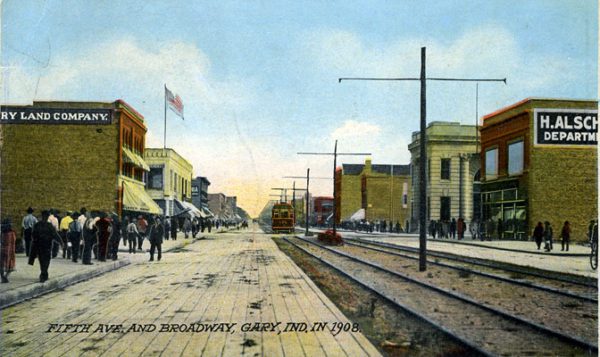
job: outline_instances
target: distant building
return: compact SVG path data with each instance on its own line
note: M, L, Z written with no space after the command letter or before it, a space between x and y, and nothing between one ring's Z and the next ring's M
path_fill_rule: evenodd
M313 210L311 213L311 224L318 225L325 225L328 220L332 222L330 217L333 213L333 204L334 200L333 197L322 196L313 197Z
M371 159L367 159L364 164L344 164L336 172L335 182L336 188L336 194L335 201L338 208L336 222L347 221L360 209L364 209L364 218L370 221L382 220L398 222L404 227L410 216L410 207L409 203L410 197L410 165L371 165Z
M161 210L145 191L144 179L149 168L144 159L146 127L143 116L121 99L114 102L89 102L37 101L27 106L2 106L0 118L1 142L1 159L0 172L2 187L0 207L2 217L10 216L17 223L28 206L33 207L38 215L41 209L56 208L64 213L68 210L76 211L85 206L89 211L96 210L121 214L161 214Z
M192 164L180 155L175 150L168 148L147 148L144 155L145 159L149 166L147 189L150 195L161 207L167 216L177 215L189 209L184 202L191 202L192 198L192 177L193 169Z
M220 219L226 221L233 221L237 219L239 220L236 215L237 207L237 196L227 196L222 193L216 193L214 194L208 194L208 203L210 211L214 214L214 219Z
M427 222L434 220L448 221L461 217L468 223L479 218L480 188L480 161L478 153L478 140L477 127L473 125L462 125L457 122L433 122L428 125L426 130L427 138L426 142L427 158ZM420 133L415 131L412 135L412 141L408 147L411 154L412 174L411 202L412 220L412 226L418 229L419 215L419 191L420 187L419 172L421 163L420 158Z
M205 177L199 176L192 180L192 184L191 188L192 192L192 203L197 207L201 209L205 210L205 212L209 210L208 203L208 187L212 183Z
M529 239L537 222L552 222L556 240L559 236L564 221L570 221L572 230L572 240L586 241L589 221L598 217L597 118L598 103L594 100L576 100L529 98L485 116L481 130L481 159L485 170L482 180L483 219L486 223L486 233L493 238Z

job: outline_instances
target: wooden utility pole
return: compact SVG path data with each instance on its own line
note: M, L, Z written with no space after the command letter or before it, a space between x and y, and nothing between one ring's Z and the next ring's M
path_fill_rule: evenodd
M452 78L426 77L426 47L421 47L421 70L419 78L387 78L365 77L353 77L339 78L338 82L346 80L388 81L420 81L420 122L419 145L420 149L419 158L420 163L419 168L419 240L420 244L419 253L419 271L426 271L426 262L427 226L426 216L427 210L427 186L426 167L427 163L426 142L426 84L427 80L446 81L490 82L504 82L506 85L506 78L500 79L483 79L461 78Z

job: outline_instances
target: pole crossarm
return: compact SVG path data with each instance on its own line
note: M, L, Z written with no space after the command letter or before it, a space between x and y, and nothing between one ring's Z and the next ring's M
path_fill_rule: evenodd
M338 155L336 156L345 155L372 155L372 153L321 153L303 152L299 152L296 154L303 155Z
M345 80L372 81L419 81L421 78L396 78L374 77L344 77L342 78L338 78L338 84ZM457 81L480 82L502 82L507 83L507 78L498 79L482 78L454 78L432 77L427 77L426 80L443 81Z
M302 191L306 191L306 189L304 188L295 188L291 187L293 188L270 188L273 190L291 190Z
M282 178L299 179L306 179L309 177L305 176L285 176ZM325 179L330 180L333 178L327 177L310 177L310 179Z

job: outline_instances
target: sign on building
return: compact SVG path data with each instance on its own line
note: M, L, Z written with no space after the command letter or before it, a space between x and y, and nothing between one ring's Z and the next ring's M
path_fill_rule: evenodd
M534 145L565 145L588 146L597 145L597 110L569 109L534 109Z
M0 107L0 124L86 124L90 125L107 124L112 124L112 109L75 109L23 107L5 106Z

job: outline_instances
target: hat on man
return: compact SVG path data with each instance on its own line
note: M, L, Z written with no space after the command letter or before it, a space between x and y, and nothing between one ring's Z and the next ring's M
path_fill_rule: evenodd
M28 207L27 209L27 213L33 213L34 211L35 210L31 207Z
M76 211L70 214L71 218L76 219L78 218L80 214Z

